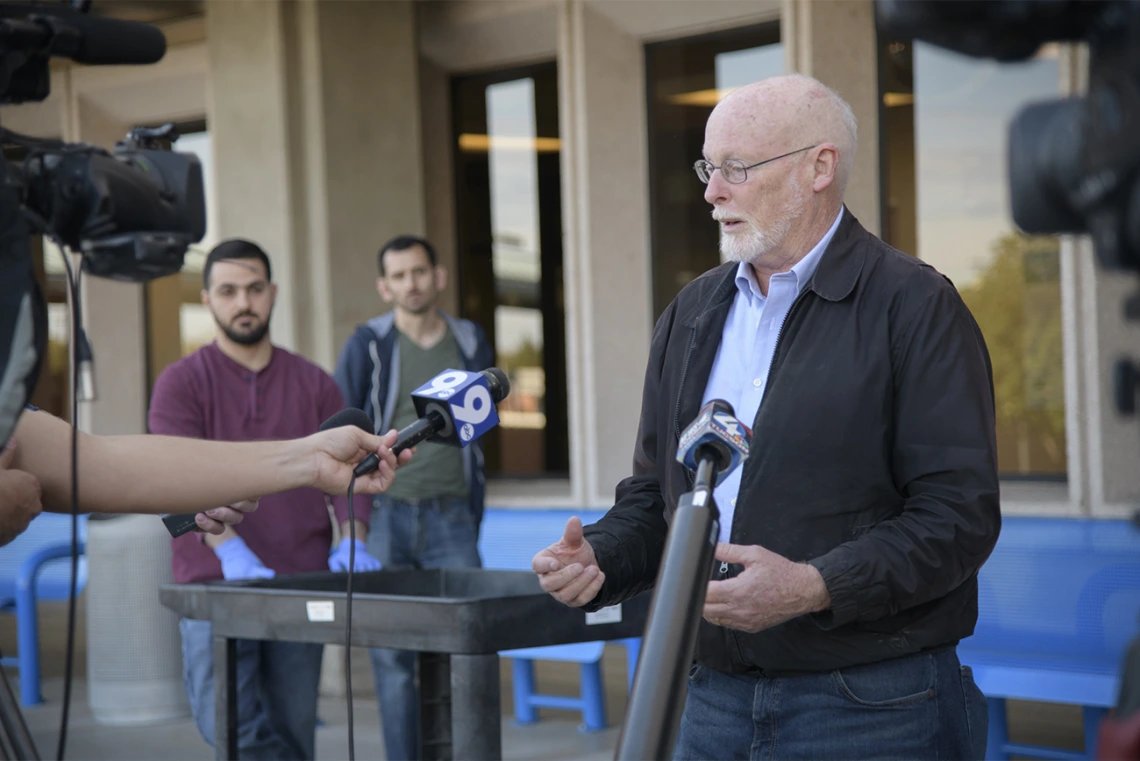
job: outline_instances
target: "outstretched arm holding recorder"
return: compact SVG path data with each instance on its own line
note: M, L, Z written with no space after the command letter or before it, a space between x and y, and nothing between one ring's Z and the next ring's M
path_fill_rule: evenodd
M399 462L389 449L395 440L395 431L379 437L351 425L288 441L222 442L156 435L99 436L79 433L78 456L80 512L147 513L205 510L218 521L217 534L223 525L241 522L241 511L217 505L228 505L299 487L315 487L329 494L345 494L355 465L374 452L381 460L379 468L357 479L355 493L383 493L390 485ZM23 414L13 435L17 444L11 467L31 474L41 482L43 508L50 512L70 512L71 482L71 428L63 420L43 411L28 411ZM411 451L400 456L399 464L409 461ZM211 523L199 518L199 524L207 528Z

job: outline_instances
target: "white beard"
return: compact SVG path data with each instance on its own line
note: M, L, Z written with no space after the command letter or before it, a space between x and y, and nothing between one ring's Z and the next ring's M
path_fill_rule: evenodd
M725 218L741 219L747 226L747 230L727 234L721 227L720 238L720 250L723 261L744 262L753 262L765 255L783 242L790 230L794 221L805 213L807 205L807 192L801 187L793 185L792 194L784 205L774 216L769 224L765 227L752 217L744 214L719 214L719 210L713 210L713 219Z

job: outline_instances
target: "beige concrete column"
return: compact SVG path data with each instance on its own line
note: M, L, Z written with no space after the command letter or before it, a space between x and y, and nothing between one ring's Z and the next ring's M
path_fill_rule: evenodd
M564 248L572 485L576 504L610 505L617 480L629 475L650 336L652 309L647 199L645 88L641 43L579 0L569 0L560 7L558 53L562 152Z
M319 327L312 340L310 357L330 367L355 325L382 310L375 288L377 250L384 241L399 233L425 234L425 223L419 73L413 1L359 3L354 0L322 0L305 4L317 11L315 27L319 32L321 84L319 112L323 120L318 139L322 162L310 161L312 188L324 187L324 192L310 200L310 208L322 208L311 228L309 241L314 289L312 322ZM427 197L432 206L453 204L451 194L428 192ZM331 326L319 322L321 314L331 315Z
M420 73L423 162L424 208L426 237L433 243L442 263L451 275L451 286L444 292L441 302L442 308L456 314L460 308L459 290L456 286L459 267L456 236L455 197L452 118L450 80L448 73L427 59L420 58Z
M100 434L145 433L148 400L145 298L144 286L84 276L80 291L83 321L92 349L97 395L93 402L79 402L77 425L83 431ZM111 149L117 141L125 137L131 126L109 114L85 96L80 88L71 86L69 77L64 133L66 140L86 142Z
M879 156L879 127L878 54L872 0L783 0L781 19L781 36L784 46L787 70L810 75L836 90L851 106L858 122L859 140L854 170L847 189L846 204L864 227L877 235L880 229Z
M289 149L290 122L289 95L298 88L286 65L291 53L285 34L286 5L275 0L231 0L205 3L209 82L207 101L207 121L211 136L215 177L217 219L214 228L218 240L233 237L247 237L265 248L274 266L273 277L279 288L276 311L270 328L275 342L296 349L298 310L293 302L299 298L296 273L298 262L296 225L302 210L297 202L295 157Z
M424 222L418 72L412 2L361 3L338 0L287 2L256 0L229 0L206 4L211 76L209 119L216 163L219 237L247 236L261 243L273 258L279 294L272 332L275 342L296 350L329 369L354 326L381 309L374 291L376 249L385 239L399 232L424 233Z
M1123 306L1126 299L1140 290L1135 275L1105 272L1097 265L1091 244L1078 248L1078 266L1082 269L1080 315L1084 328L1084 357L1088 395L1085 401L1089 468L1089 504L1094 515L1130 516L1140 500L1140 418L1122 416L1114 405L1113 366L1118 359L1127 358L1140 363L1140 324L1123 319Z

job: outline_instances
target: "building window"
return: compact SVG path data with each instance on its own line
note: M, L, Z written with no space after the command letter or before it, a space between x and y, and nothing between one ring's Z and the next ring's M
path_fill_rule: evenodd
M452 79L455 160L459 296L462 314L483 326L496 351L496 364L510 376L512 391L499 407L501 426L483 439L487 472L498 477L568 477L569 465L563 299L557 73L556 65L552 63Z
M888 40L881 49L882 131L884 235L893 246L926 260L953 281L984 333L994 371L999 469L1004 477L1053 478L1065 476L1066 458L1058 238L1028 236L1016 230L1010 213L1007 154L1008 125L1018 110L1030 102L1058 97L1060 79L1057 47L1048 45L1032 60L1012 65L970 58L921 43Z
M702 273L721 263L717 226L710 216L711 208L703 199L703 189L691 166L702 154L705 124L714 106L734 88L785 72L778 23L746 28L711 35L646 45L646 76L648 96L648 141L650 161L650 220L652 245L654 318L660 315L684 285Z

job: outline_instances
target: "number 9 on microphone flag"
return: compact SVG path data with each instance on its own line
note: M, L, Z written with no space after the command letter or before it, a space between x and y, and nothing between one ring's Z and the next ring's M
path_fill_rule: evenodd
M439 412L448 424L428 440L464 447L500 423L487 378L483 374L450 369L438 375L414 391L412 397L418 416L425 417L432 411Z

